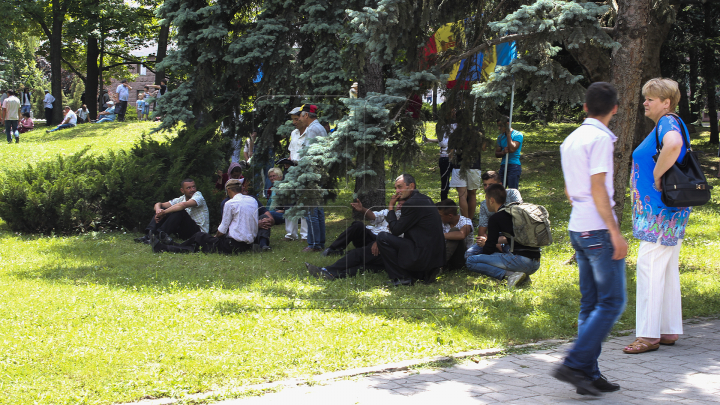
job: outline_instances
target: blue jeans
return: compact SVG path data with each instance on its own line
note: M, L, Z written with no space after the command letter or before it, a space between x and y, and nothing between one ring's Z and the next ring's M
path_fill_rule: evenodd
M95 123L109 122L113 122L114 120L115 119L105 118L100 118L102 119L98 119Z
M12 136L17 132L18 124L19 120L5 120L5 130L7 137L7 141L10 142L12 141ZM15 137L19 139L19 135L15 135L17 136Z
M309 247L317 249L324 249L325 239L325 220L324 209L321 207L316 207L314 208L310 208L306 219L308 223L308 230L307 241Z
M521 165L515 164L508 164L508 172L506 181L505 188L519 189L519 180L522 172ZM498 173L499 173L500 179L504 179L505 168L505 164L501 164L501 167Z
M24 105L22 106L21 107L21 114L26 113L28 113L28 115L31 111L31 106L29 105Z
M284 214L285 213L280 213L273 210L270 210L269 212L273 218L275 222L275 226L276 225L284 224L285 223Z
M75 125L73 124L60 124L55 128L48 131L48 132L52 132L63 129L75 127Z
M469 270L491 277L502 280L506 276L506 271L521 272L531 275L539 269L540 265L540 261L509 253L494 253L490 255L484 254L478 254L467 257L466 266Z
M626 297L625 260L612 260L613 250L608 230L597 230L586 232L569 232L572 245L575 250L579 269L579 279L581 295L580 312L578 318L578 337L564 361L566 366L583 371L592 380L600 377L597 360L601 352L601 345L625 309Z
M469 258L470 256L482 254L483 248L483 247L476 245L478 244L473 244L465 253L465 259Z

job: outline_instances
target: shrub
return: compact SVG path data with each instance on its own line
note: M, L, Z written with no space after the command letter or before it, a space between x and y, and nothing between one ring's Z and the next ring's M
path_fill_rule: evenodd
M184 130L171 142L161 143L144 135L130 151L110 152L104 155L92 155L88 147L70 156L59 156L53 160L10 172L0 180L0 216L14 231L64 234L111 228L143 229L152 215L152 206L155 202L168 200L179 196L179 181L188 177L193 178L205 197L210 213L211 223L219 225L220 217L219 204L225 193L214 193L213 176L222 156L218 149L219 143L215 133L217 126L199 129Z

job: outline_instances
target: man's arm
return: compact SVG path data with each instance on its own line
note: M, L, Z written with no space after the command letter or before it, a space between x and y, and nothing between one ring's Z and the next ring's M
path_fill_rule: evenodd
M499 224L499 218L497 213L489 217L488 225L488 229L487 238L484 244L483 249L483 254L491 254L497 252L496 244L498 243L498 238L501 231Z
M499 146L497 146L495 150L495 155L497 158L501 158L506 154L505 150L506 149Z
M354 210L363 213L365 219L371 221L375 220L376 216L374 212L369 209L364 208L361 203L359 199L356 198L355 202L353 202L350 204L353 209Z
M156 218L161 218L171 213L180 211L184 209L193 207L198 206L197 201L190 199L190 200L172 205L162 210L161 212L156 214Z
M471 233L472 229L471 225L465 225L460 229L455 231L451 231L444 234L446 240L463 240Z
M512 131L506 131L506 137L508 146L508 152L511 153L515 152L519 148L520 144L519 142L512 140ZM509 133L507 133L507 132L511 132Z
M419 209L423 209L425 207L413 207L413 202L418 200L410 201L412 197L403 206L400 220L397 219L394 209L390 210L386 218L390 232L394 235L397 236L404 234L407 230L415 226L415 225L419 220Z
M565 194L567 199L572 206L572 200L568 192L567 187L567 185L564 189Z
M597 210L600 216L603 220L609 231L614 252L612 259L617 260L623 259L627 254L628 245L621 233L612 211L609 198L608 192L605 186L606 173L598 173L591 176L591 192Z

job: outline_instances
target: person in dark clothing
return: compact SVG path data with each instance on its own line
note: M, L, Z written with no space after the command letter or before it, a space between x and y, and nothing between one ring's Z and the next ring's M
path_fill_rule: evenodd
M432 200L427 196L420 193L416 188L415 180L412 175L404 174L396 178L395 185L396 193L391 197L388 209L387 221L390 232L382 232L378 234L376 241L378 255L382 258L384 268L394 285L410 285L419 280L430 282L434 281L444 263L445 255L445 240L440 215ZM400 200L404 201L402 212L402 217L398 220L395 213L395 205Z
M474 244L473 231L473 226L471 220L459 214L457 204L449 198L436 204L441 217L446 247L446 252L444 270L452 270L462 268L465 264L465 251Z
M469 256L466 262L467 269L501 280L507 278L508 287L515 287L524 281L540 268L540 248L525 246L515 241L513 253L506 245L508 239L501 235L505 233L514 236L512 217L509 213L501 209L505 206L507 192L501 184L490 184L486 190L486 202L489 212L496 212L489 218L487 237L481 254Z

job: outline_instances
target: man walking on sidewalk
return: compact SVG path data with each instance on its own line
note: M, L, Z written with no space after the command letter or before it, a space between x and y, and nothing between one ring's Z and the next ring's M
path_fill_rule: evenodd
M628 246L620 231L613 209L613 155L616 136L607 128L612 116L617 113L617 92L611 84L603 82L595 82L587 89L584 106L587 116L581 127L568 136L561 146L561 159L565 182L565 192L573 208L568 227L572 245L575 250L579 269L579 283L582 296L578 321L578 336L562 365L554 371L553 377L575 385L577 394L599 396L603 392L619 391L620 385L608 382L599 370L597 360L601 352L601 345L624 310L626 302L625 262Z

